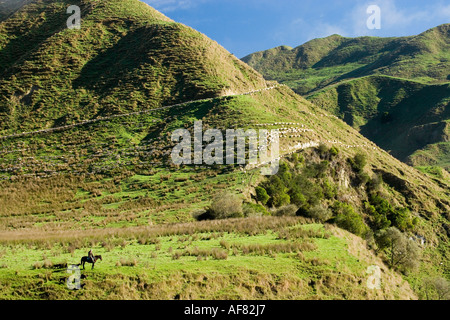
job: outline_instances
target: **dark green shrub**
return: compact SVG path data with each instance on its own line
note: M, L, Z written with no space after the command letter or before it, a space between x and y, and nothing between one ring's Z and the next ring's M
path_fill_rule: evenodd
M326 175L327 170L329 166L329 162L325 160L319 163L313 163L308 165L304 168L303 173L306 177L313 178L324 178Z
M335 215L334 221L337 226L355 234L359 236L363 236L367 232L368 228L365 224L361 216L355 212L351 205L339 202L337 201L333 207L333 211Z
M390 227L391 223L391 221L387 218L385 214L380 213L376 210L374 206L367 202L364 203L364 204L366 212L369 216L373 229L377 230L382 229L384 229Z
M291 182L292 176L289 165L285 162L281 162L280 165L277 175L281 180L281 181L284 185L285 186L289 186Z
M391 213L390 217L390 221L391 219L393 225L402 231L413 230L414 226L409 209L405 208L397 208Z
M270 214L264 206L260 204L246 203L243 206L243 213L245 217L260 216L265 216L270 215Z
M348 161L350 164L353 170L358 173L363 171L365 166L366 166L367 160L367 156L364 154L360 152L358 152L353 158L349 158Z
M270 197L267 193L267 191L263 188L258 186L255 188L256 196L256 200L264 205L266 205Z
M306 195L308 199L308 203L311 205L315 205L319 203L323 198L324 200L324 195L322 189L319 185L315 184L314 183L311 189L305 190L305 197Z
M324 196L328 199L332 199L336 197L337 193L337 189L335 185L334 185L327 179L325 179L322 186Z
M290 189L285 186L285 183L290 183L292 182L290 178L285 182L277 175L282 174L286 176L286 175L291 173L285 171L289 168L284 167L278 174L270 177L270 179L262 184L267 193L270 198L267 202L268 207L279 207L290 204L290 197L286 192ZM259 191L262 192L262 190Z
M299 187L295 185L289 192L290 200L291 203L297 205L298 207L302 207L306 205L307 205L307 200L305 196L302 193Z
M273 200L273 206L278 207L284 206L290 204L290 196L287 194L283 192L281 192L274 195Z
M378 195L372 195L370 198L370 202L374 207L376 211L379 215L384 216L390 221L392 226L394 226L403 231L410 230L414 229L414 225L409 209L405 208L393 208L389 202L385 199Z
M303 155L297 153L293 153L295 154L292 154L292 160L295 165L302 164L305 160L303 156Z
M270 206L274 206L274 199L277 198L280 193L284 193L285 188L284 184L278 176L279 175L273 175L275 176L271 176L269 180L264 183L263 186L270 198L267 203Z

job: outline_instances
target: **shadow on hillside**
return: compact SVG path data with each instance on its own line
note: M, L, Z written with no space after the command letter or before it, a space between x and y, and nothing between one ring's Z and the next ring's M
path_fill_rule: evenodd
M100 53L83 67L79 76L73 83L74 89L83 88L95 91L99 96L113 95L121 100L129 101L131 92L139 92L139 96L144 96L147 101L155 101L165 105L218 96L216 92L202 85L203 73L201 59L195 49L182 44L183 40L179 35L179 26L159 24L139 28L128 32L114 45Z
M402 161L416 151L430 144L441 142L447 140L445 132L447 126L445 120L450 117L450 113L449 104L444 102L450 94L450 86L446 85L432 85L428 86L415 83L406 83L393 79L379 79L377 80L388 85L380 85L381 89L378 95L380 101L377 107L377 116L373 117L361 128L360 132L369 139L373 141L382 148L386 150L392 150L391 154ZM401 99L396 101L395 96L406 88L408 94ZM383 114L389 114L389 121L383 121Z
M66 12L59 10L52 11L50 8L45 8L45 17L35 17L35 23L41 25L33 26L31 19L21 21L22 23L14 28L10 35L10 40L0 52L0 75L4 78L16 72L12 67L16 63L22 61L27 57L33 54L35 49L42 43L67 26L66 25L67 17Z
M85 88L94 90L101 94L107 92L121 84L126 85L139 85L135 76L133 77L142 64L151 63L149 52L155 44L148 40L155 35L153 30L148 28L140 28L128 33L123 37L113 46L100 53L86 64L83 68L78 78L74 80L73 85L75 89L81 88Z

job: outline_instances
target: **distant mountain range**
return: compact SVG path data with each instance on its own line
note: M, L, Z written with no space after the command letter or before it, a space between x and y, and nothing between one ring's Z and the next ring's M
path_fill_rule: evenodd
M251 54L241 59L262 73L266 78L284 83L291 87L298 93L304 95L347 79L352 79L370 75L386 75L420 81L427 83L442 83L450 80L450 24L444 24L416 36L392 38L362 37L358 38L348 38L337 35L333 35L325 38L312 40L298 47L294 48L283 46L268 50Z
M362 37L358 38L347 38L336 35L321 39L312 40L296 48L291 48L283 46L249 55L242 60L262 73L267 79L276 80L289 86L298 93L304 95L311 101L339 117L358 130L364 135L401 160L415 166L430 166L435 165L450 169L449 136L448 126L450 95L450 24L444 24L416 36L393 38Z

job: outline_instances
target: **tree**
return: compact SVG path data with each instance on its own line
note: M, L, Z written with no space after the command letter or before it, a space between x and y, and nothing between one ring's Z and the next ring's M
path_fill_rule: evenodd
M256 198L258 202L262 203L263 205L267 205L266 204L270 198L270 197L267 193L267 192L264 188L257 186L255 189L256 194Z
M414 241L407 238L401 231L394 227L391 227L386 230L382 230L377 233L376 241L380 249L386 251L389 259L389 266L395 268L400 269L404 271L413 270L417 268L420 262L420 249Z
M444 278L440 277L435 277L433 278L427 278L423 280L425 295L426 293L426 299L429 300L433 299L436 300L450 300L450 282Z
M337 201L334 206L333 210L336 216L335 218L335 222L338 226L359 236L363 236L367 232L368 228L365 224L361 216L355 212L352 206L348 204L342 203Z
M367 160L367 156L364 154L360 152L358 152L353 158L349 158L348 160L354 171L358 172L358 173L363 171L365 166L366 166Z

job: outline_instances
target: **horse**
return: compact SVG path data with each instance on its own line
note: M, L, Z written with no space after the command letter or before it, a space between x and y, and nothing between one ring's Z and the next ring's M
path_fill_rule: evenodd
M96 255L98 256L94 256L94 262L90 257L86 256L82 257L80 265L81 264L83 267L83 271L85 268L85 263L92 263L92 270L94 267L95 263L98 259L102 260L102 256L100 255Z

